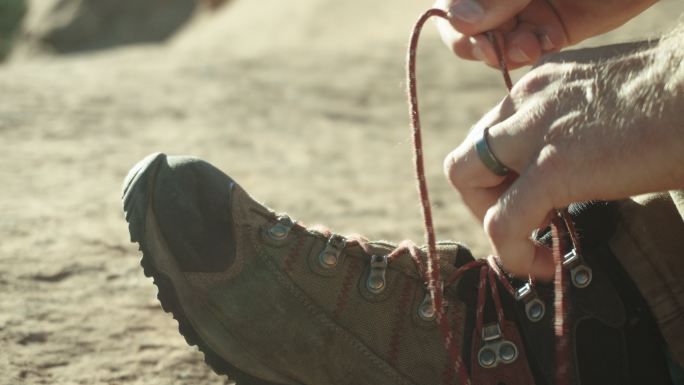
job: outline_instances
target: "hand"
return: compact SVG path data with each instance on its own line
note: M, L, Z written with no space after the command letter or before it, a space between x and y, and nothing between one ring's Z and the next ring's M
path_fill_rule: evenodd
M567 46L577 43L587 38L615 29L654 4L658 0L610 0L606 1L584 0L437 0L434 7L448 10L452 16L451 24L444 20L438 20L437 25L443 40L453 51L456 55L465 59L483 61L493 66L497 65L496 55L490 42L481 33L490 30L497 30L502 32L504 36L506 58L512 68L533 64L545 53L556 52Z
M655 47L603 47L554 55L544 64L534 69L521 79L506 98L477 123L468 138L445 159L445 173L473 213L481 220L497 254L509 272L522 276L529 274L548 281L553 276L554 264L548 249L535 246L530 238L534 229L545 227L553 209L562 208L573 202L592 200L614 200L642 193L684 188L684 124L681 117L681 107L684 102L684 66L677 43L666 49L662 41ZM485 127L489 127L488 144L498 159L513 171L506 177L496 176L483 165L474 148L474 143ZM631 50L632 54L616 54Z

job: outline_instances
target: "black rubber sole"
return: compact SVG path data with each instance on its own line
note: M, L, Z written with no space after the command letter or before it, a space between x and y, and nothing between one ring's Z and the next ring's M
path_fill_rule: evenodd
M205 362L216 373L220 375L226 375L238 385L280 385L251 376L225 360L208 346L193 327L188 318L184 313L170 279L156 269L152 258L144 243L145 218L150 191L146 191L154 183L149 178L155 178L158 164L166 159L165 154L154 154L147 157L137 164L129 173L125 180L122 196L125 216L128 223L131 242L138 243L139 249L142 253L141 263L145 276L153 278L154 283L158 289L157 297L164 311L171 314L178 323L178 329L188 345L198 347L199 351L203 353Z

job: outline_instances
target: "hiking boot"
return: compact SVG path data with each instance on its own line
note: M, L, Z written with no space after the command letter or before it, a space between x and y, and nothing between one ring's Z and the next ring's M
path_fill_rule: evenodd
M445 347L444 330L440 330L425 281L424 249L347 238L323 229L307 228L287 215L274 212L250 197L238 184L215 167L199 159L152 154L134 166L124 181L123 201L132 241L140 243L144 273L154 279L163 309L172 313L188 343L199 347L211 368L236 380L237 384L322 385L407 384L464 384L453 356ZM438 243L446 314L452 346L456 347L474 384L552 384L556 373L552 285L540 285L537 289L500 275L485 282L498 268L493 261L475 261L468 249L456 242ZM569 383L624 384L648 374L650 384L669 384L669 378L658 375L664 365L662 343L642 298L599 240L591 245L581 261L592 275L584 287L571 287L571 346L580 359L570 363ZM630 342L637 335L638 345Z

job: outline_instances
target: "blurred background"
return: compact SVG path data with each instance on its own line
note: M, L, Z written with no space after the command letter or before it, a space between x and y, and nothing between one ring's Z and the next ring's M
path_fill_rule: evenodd
M323 0L0 0L0 289L0 384L227 384L230 380L215 375L203 365L200 353L184 344L171 317L160 310L152 282L142 275L136 246L130 244L120 205L120 184L130 166L149 153L190 154L209 160L243 185L255 198L306 223L322 223L342 234L354 232L376 239L423 241L420 214L414 184L404 83L404 60L407 37L418 14L430 6L430 2L410 0L386 2ZM421 43L418 66L427 167L439 238L463 241L482 257L489 251L479 223L475 222L441 175L442 157L462 140L470 127L506 94L497 71L455 58L441 44L433 27L428 27ZM582 44L588 46L654 37L672 26L684 10L682 0L663 0L643 15L614 32Z

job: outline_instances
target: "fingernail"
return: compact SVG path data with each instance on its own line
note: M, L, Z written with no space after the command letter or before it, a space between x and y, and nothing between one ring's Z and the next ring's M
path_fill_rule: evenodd
M477 59L479 61L485 61L485 56L482 50L479 46L478 47L477 45L473 47L472 52L471 52L473 57Z
M530 61L530 58L519 48L517 47L510 49L508 55L511 60L515 62L521 63L525 63Z
M475 0L457 0L457 2L452 5L449 10L451 17L459 19L468 23L474 23L480 21L484 17L485 13L483 7Z
M551 50L555 47L553 43L547 34L543 34L540 38L541 48L546 51Z

